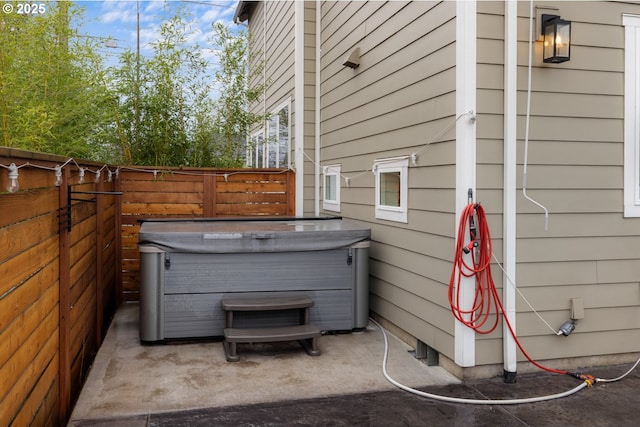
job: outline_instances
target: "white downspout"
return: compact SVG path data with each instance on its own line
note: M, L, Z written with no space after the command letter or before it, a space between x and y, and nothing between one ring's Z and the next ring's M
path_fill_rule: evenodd
M477 21L476 11L477 6L475 1L457 1L456 6L456 115L476 110L476 63ZM456 212L454 228L457 240L457 223L464 209L468 203L467 191L471 188L475 199L476 195L476 129L474 120L464 119L456 121ZM475 366L475 331L456 320L454 332L454 352L455 362L458 366L465 367ZM460 281L461 293L461 309L470 310L473 305L475 290L475 279L471 277L463 277ZM470 265L472 260L466 260ZM464 236L468 240L470 236Z
M295 1L295 6L294 13L295 17L294 42L294 83L295 87L294 91L295 133L295 151L294 155L295 165L295 215L300 217L304 215L304 120L305 113L304 108L304 16L305 1Z
M517 33L518 6L516 1L505 1L505 29L504 38L505 42L504 61L504 150L503 241L503 305L507 316L515 332L516 329L516 203L517 143ZM510 382L515 381L517 366L517 349L515 341L511 335L507 325L503 322L503 356L505 381Z
M321 92L320 88L321 80L320 76L321 64L321 4L320 0L316 0L315 5L316 9L315 18L315 33L316 31L315 44L316 48L315 55L315 125L314 133L315 139L315 162L314 181L315 185L314 194L314 208L316 217L320 215L320 176L321 154L321 138L320 134L321 128L320 122L321 118Z

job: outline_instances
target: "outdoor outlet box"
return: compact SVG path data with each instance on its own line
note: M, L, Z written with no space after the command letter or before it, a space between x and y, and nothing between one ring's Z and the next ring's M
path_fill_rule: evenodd
M582 298L572 298L571 301L571 319L576 320L584 319L584 306Z

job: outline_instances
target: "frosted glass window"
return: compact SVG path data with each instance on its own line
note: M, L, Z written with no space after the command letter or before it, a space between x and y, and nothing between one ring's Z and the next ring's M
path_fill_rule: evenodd
M340 212L341 178L341 165L332 165L323 167L323 173L324 177L323 184L323 209L336 212Z
M376 200L375 201L375 218L380 219L408 223L408 158L390 158L377 160L374 164Z
M395 171L393 172L385 172L380 174L380 205L384 206L401 207L401 171Z

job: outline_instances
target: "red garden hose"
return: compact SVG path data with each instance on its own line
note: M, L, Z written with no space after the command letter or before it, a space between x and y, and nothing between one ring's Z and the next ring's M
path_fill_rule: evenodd
M467 205L462 212L459 224L452 272L449 285L448 294L451 310L455 318L466 326L481 334L488 334L494 331L498 325L501 314L516 344L527 360L539 368L549 372L576 376L567 371L550 368L541 365L535 361L526 353L518 339L505 312L491 273L492 242L486 216L482 205L477 203ZM463 277L475 277L475 293L473 305L470 309L461 309L460 298ZM490 317L495 306L495 314L493 323L487 324ZM464 244L468 232L471 240L467 245ZM471 264L464 260L470 252Z

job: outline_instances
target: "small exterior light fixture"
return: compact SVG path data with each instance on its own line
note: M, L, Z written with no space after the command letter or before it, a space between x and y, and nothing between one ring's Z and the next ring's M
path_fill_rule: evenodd
M543 56L543 63L558 63L570 61L571 26L571 21L567 21L560 18L561 16L542 14Z
M8 178L7 191L11 193L16 193L19 189L18 174L18 167L12 162L8 168Z
M345 66L353 69L357 68L360 64L360 48L356 46L351 52L343 64Z
M55 178L54 180L54 184L56 187L60 187L62 184L62 169L60 165L56 165L54 169L55 170L54 174Z

